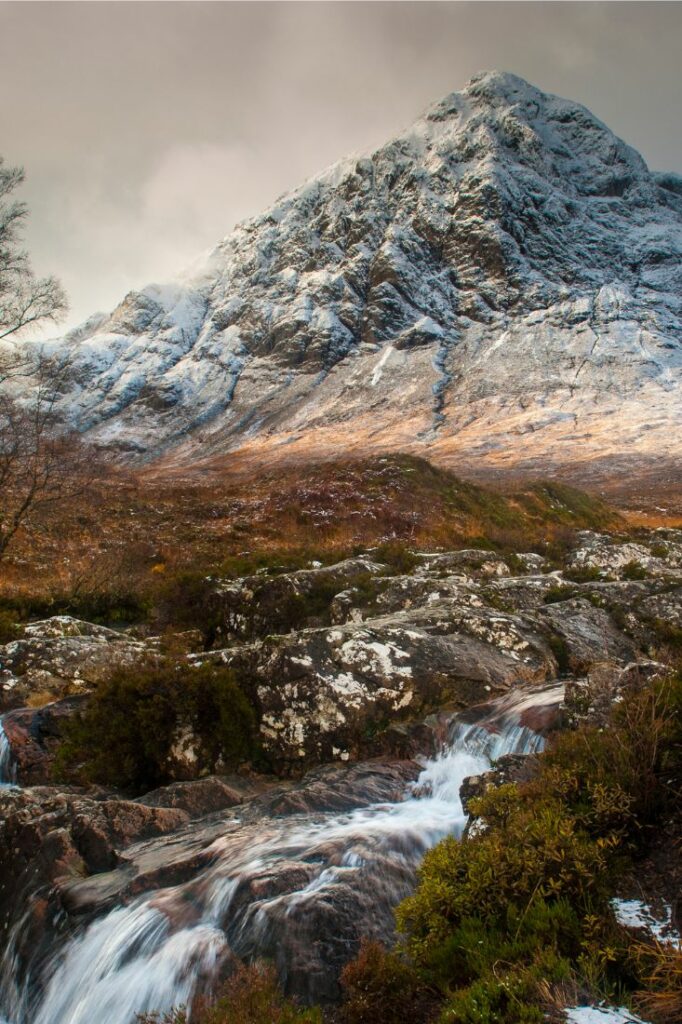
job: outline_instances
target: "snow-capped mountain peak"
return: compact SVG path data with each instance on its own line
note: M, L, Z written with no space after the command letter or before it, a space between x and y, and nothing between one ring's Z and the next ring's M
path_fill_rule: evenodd
M651 174L642 158L581 105L546 94L512 74L489 71L434 105L409 129L370 155L344 160L235 228L202 262L178 280L127 295L110 316L93 318L60 342L71 354L73 374L63 411L98 443L153 456L171 451L182 460L238 448L262 458L333 453L339 449L412 449L443 460L499 469L532 466L679 458L682 362L682 179L674 174Z

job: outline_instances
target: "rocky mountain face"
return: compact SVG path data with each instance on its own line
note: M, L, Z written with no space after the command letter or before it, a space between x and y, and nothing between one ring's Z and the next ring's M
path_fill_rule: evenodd
M332 454L338 450L412 449L440 462L485 469L573 466L584 479L608 466L667 464L678 459L682 421L682 176L650 173L642 158L583 107L542 92L512 74L492 72L475 77L462 92L446 96L408 130L368 157L347 159L278 201L262 215L241 224L196 268L176 281L129 294L109 316L97 315L54 345L72 361L61 408L95 443L147 458L161 456L182 463L239 449L254 460Z

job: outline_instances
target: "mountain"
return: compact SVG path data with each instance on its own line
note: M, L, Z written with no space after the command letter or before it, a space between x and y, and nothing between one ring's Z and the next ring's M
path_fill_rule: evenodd
M232 452L254 461L332 455L339 451L410 450L441 462L487 471L565 468L581 476L679 465L682 416L682 176L650 173L643 159L581 105L542 92L511 73L484 73L428 110L410 129L370 155L341 162L232 231L197 268L174 281L128 294L110 316L96 315L54 345L71 359L70 377L60 408L92 441L132 455L186 465Z

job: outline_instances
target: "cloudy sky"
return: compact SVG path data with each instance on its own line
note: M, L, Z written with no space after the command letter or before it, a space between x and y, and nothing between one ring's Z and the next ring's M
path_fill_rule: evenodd
M652 168L682 171L682 3L174 3L0 3L0 153L8 163L25 165L28 179L22 193L32 209L26 239L36 270L60 275L72 300L69 324L78 323L93 311L111 309L128 290L171 275L227 233L235 222L258 211L280 194L346 154L373 148L408 124L432 101L463 86L476 71L494 68L513 71L544 89L579 100L642 153Z

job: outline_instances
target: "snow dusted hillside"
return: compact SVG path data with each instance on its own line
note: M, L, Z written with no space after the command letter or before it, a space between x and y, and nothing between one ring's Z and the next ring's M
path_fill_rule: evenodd
M239 448L246 454L265 459L360 449L416 450L436 460L482 468L582 466L588 474L593 467L674 463L682 451L682 176L651 174L640 156L580 105L545 94L511 74L492 72L475 77L463 91L444 98L403 134L373 154L340 163L234 230L193 272L167 285L153 285L127 296L110 316L95 316L56 344L72 354L72 379L63 400L64 413L97 443L149 458L162 455L181 463Z

